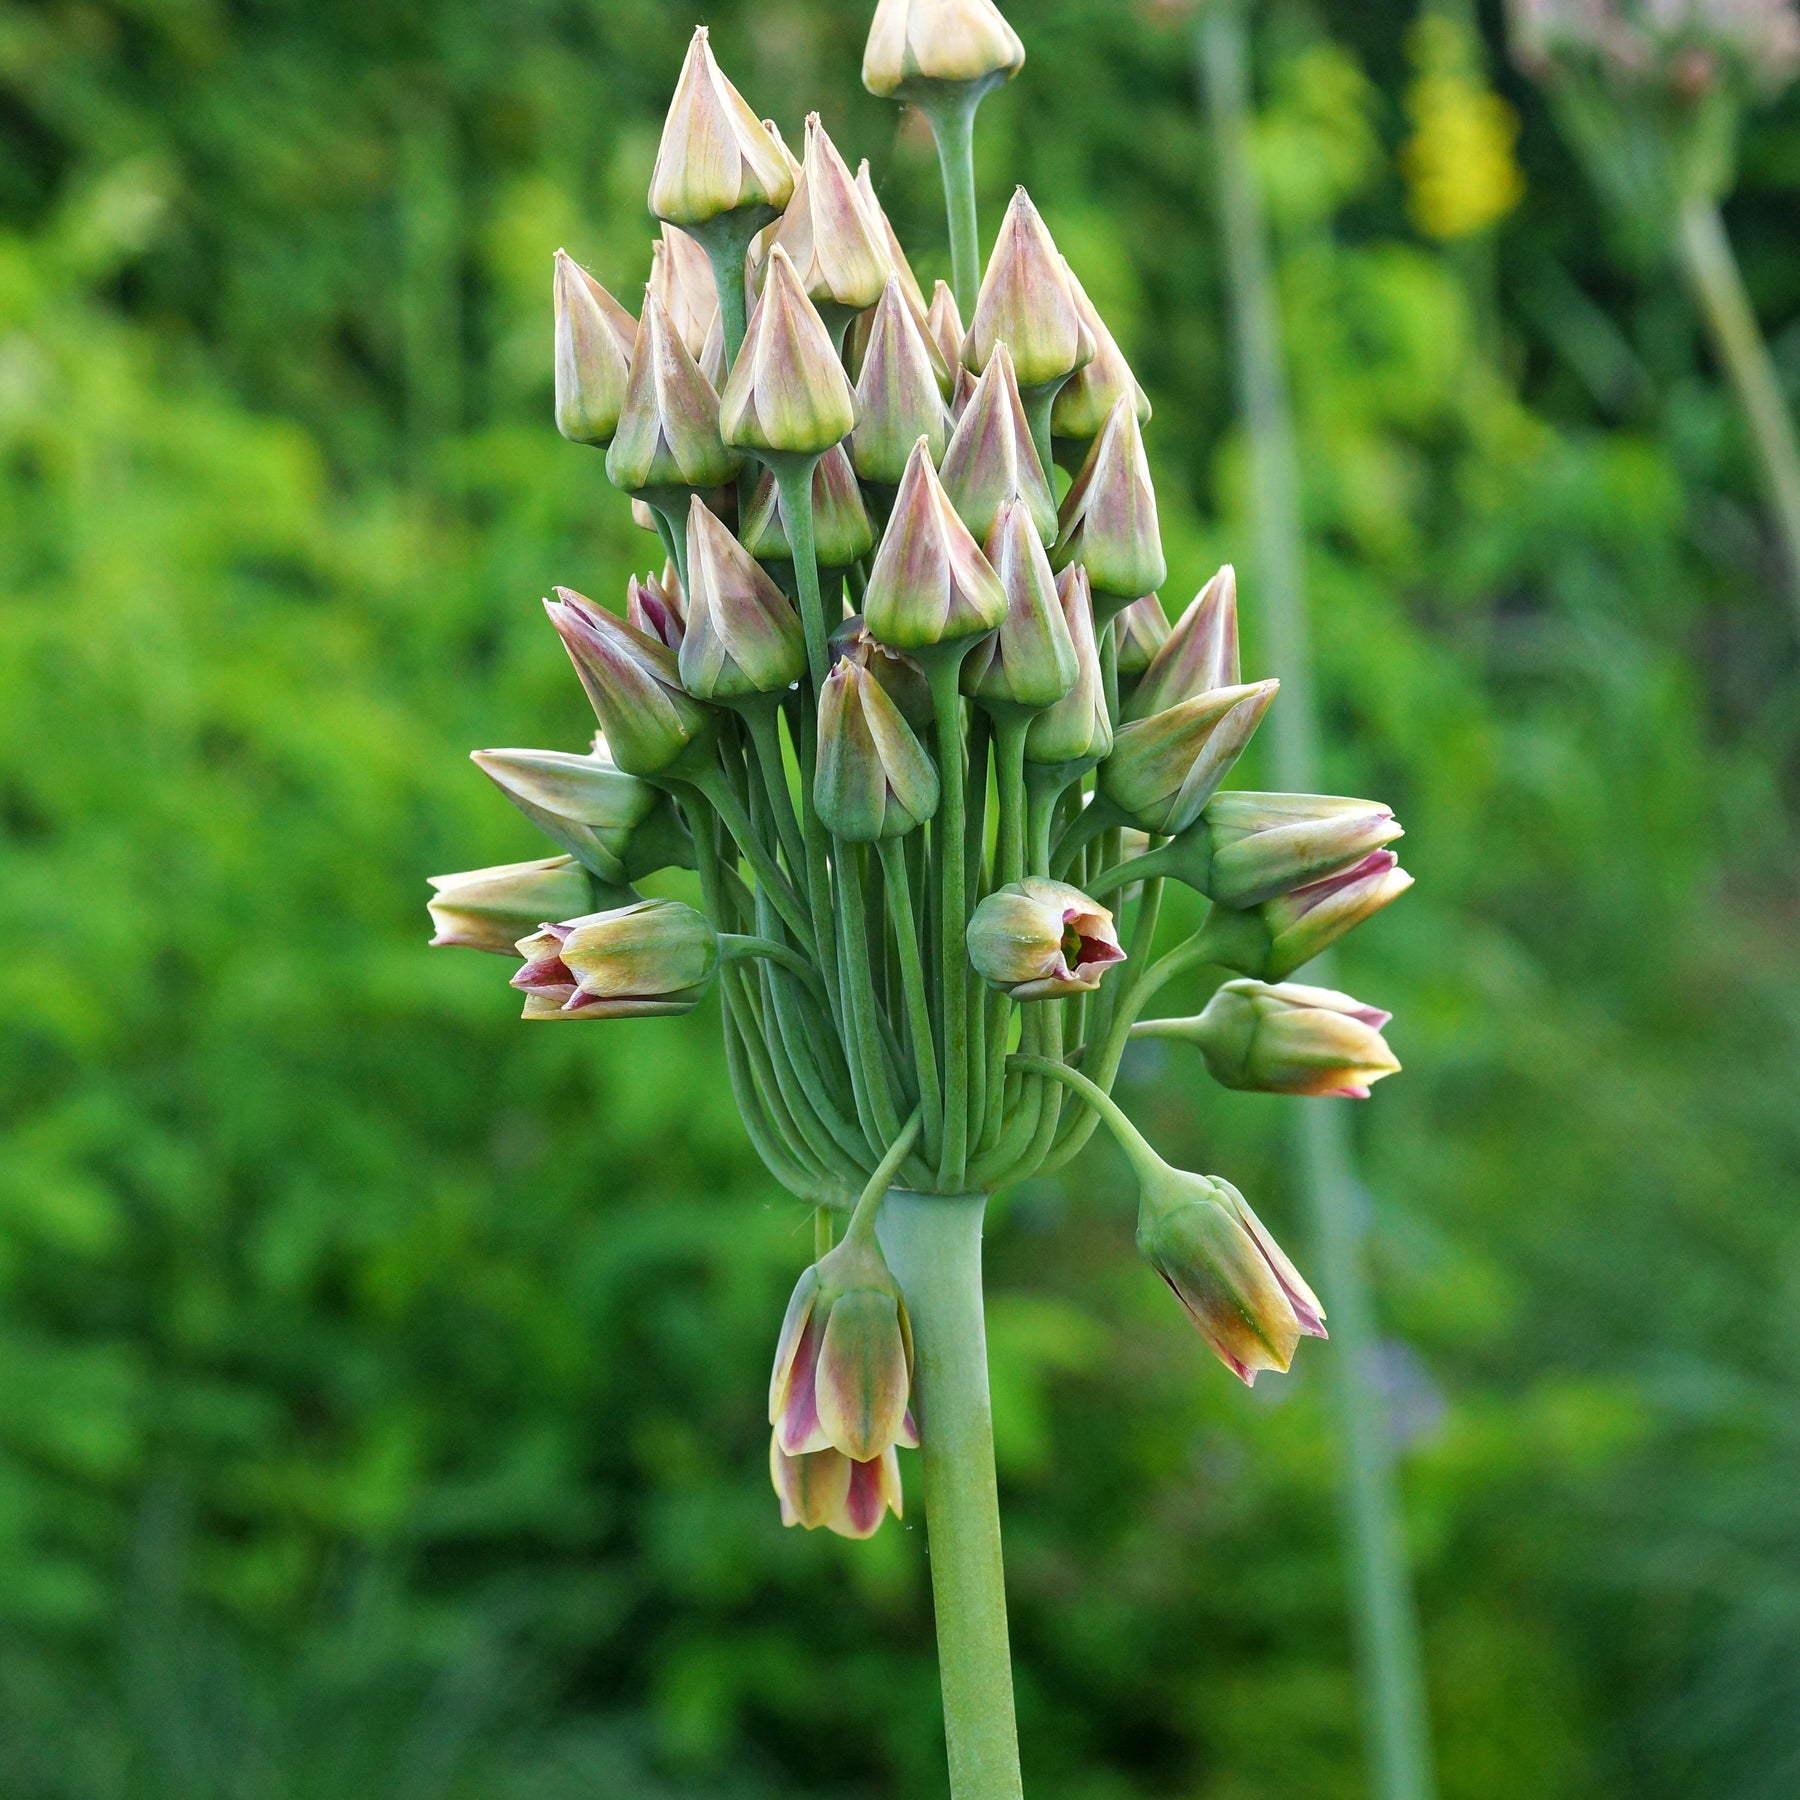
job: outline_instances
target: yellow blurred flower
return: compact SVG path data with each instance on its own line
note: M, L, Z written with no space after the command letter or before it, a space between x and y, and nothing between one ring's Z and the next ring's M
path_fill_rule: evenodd
M1408 45L1419 71L1405 98L1414 133L1400 151L1400 166L1406 181L1409 217L1423 234L1443 241L1467 237L1491 227L1513 209L1523 196L1524 184L1514 153L1520 125L1512 106L1489 89L1477 69L1467 31L1448 19L1430 18L1418 22Z

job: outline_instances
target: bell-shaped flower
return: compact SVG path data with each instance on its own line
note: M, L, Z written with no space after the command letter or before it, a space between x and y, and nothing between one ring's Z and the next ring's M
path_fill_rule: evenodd
M948 368L953 371L962 368L965 331L954 294L948 283L940 279L936 281L926 316L927 329L937 346Z
M1172 629L1145 670L1124 715L1129 719L1141 719L1208 691L1237 686L1241 681L1235 575L1232 565L1225 565L1203 588Z
M1136 1036L1177 1038L1197 1046L1213 1079L1231 1089L1305 1096L1368 1097L1371 1084L1401 1067L1380 1033L1392 1015L1337 991L1298 984L1269 985L1253 979L1227 981L1195 1017L1148 1021L1134 1030Z
M991 356L957 424L939 467L940 480L959 515L978 538L987 538L1004 506L1016 497L1024 500L1037 532L1046 546L1056 541L1057 509L1050 478L1040 463L1023 406L1007 345L999 344Z
M1025 50L1019 38L991 0L878 0L864 54L861 78L866 89L876 96L918 98L923 89L938 83L953 87L988 86L1010 78L1025 62Z
M616 431L628 385L637 324L627 310L560 248L555 252L553 282L554 330L555 418L560 433L572 441L593 445L608 444Z
M1050 566L1026 501L1016 494L1000 509L983 550L1008 597L1007 613L997 632L977 644L964 659L960 673L962 692L989 708L1010 707L1038 712L1061 701L1074 687L1081 667Z
M1030 721L1024 752L1028 761L1046 765L1091 764L1105 757L1114 745L1086 575L1079 565L1071 565L1057 577L1056 592L1076 655L1077 673L1074 685L1063 698Z
M542 919L581 911L594 904L594 884L572 855L563 855L428 878L434 894L427 906L433 926L432 947L460 947L511 956L520 933L533 929Z
M1145 719L1121 725L1097 776L1099 791L1140 827L1154 834L1174 836L1194 823L1250 740L1280 685L1274 680L1206 692Z
M876 303L891 271L891 261L879 226L866 210L854 179L815 112L806 119L804 167L785 211L773 231L773 247L786 251L804 291L838 335L850 316Z
M1058 998L1097 989L1107 968L1126 959L1115 932L1112 913L1073 886L1046 878L1029 877L991 892L976 907L967 929L967 949L972 966L989 984L1006 989L1016 1001Z
M690 597L688 626L680 647L678 666L683 687L697 699L729 704L785 692L806 669L806 655L802 625L793 605L755 560L696 496L690 504L687 532Z
M840 659L828 674L819 700L819 739L813 798L819 819L834 836L850 842L870 842L905 835L936 813L942 794L937 768L910 726L870 672L852 660Z
M862 558L873 546L875 538L854 469L843 444L834 446L817 461L812 474L813 531L816 563L821 570L845 569ZM745 548L761 562L791 563L794 559L779 489L774 473L764 470L745 509L741 540Z
M1095 342L1095 355L1060 388L1052 405L1051 428L1055 438L1084 446L1099 434L1115 402L1129 395L1140 426L1149 423L1152 413L1149 399L1134 377L1113 336L1074 273L1065 263L1078 314Z
M1006 616L1007 597L980 548L948 498L932 465L928 440L921 438L911 452L865 589L863 605L867 626L880 640L899 650L915 651L978 636L996 628Z
M679 336L663 303L650 291L639 325L629 384L615 436L607 455L607 475L616 488L659 504L685 499L689 490L714 488L730 480L742 466L742 454L721 438L719 400Z
M663 645L571 590L559 587L545 607L573 662L618 766L629 774L652 778L671 767L694 743L706 741L714 727L711 716L681 688L675 655Z
M1113 625L1117 669L1122 684L1140 682L1157 652L1170 636L1170 627L1157 594L1151 592L1122 609L1114 618Z
M1203 1338L1223 1363L1249 1386L1262 1369L1287 1370L1301 1336L1326 1337L1324 1315L1317 1298L1235 1188L1224 1180L1177 1170L1166 1164L1142 1177L1137 1247L1178 1298Z
M928 729L933 723L934 709L928 680L917 660L880 642L868 630L865 621L859 613L846 619L829 638L832 660L847 659L866 669L916 732Z
M904 1300L873 1235L853 1232L802 1275L791 1298L781 1330L770 1384L769 1417L782 1451L791 1456L831 1447L857 1462L868 1462L895 1445L917 1448L918 1435L909 1411L913 1364L912 1339Z
M857 475L870 482L898 486L914 444L924 437L932 462L940 462L949 441L950 421L928 344L906 301L897 275L892 275L874 309L855 390L859 419L847 445Z
M664 306L690 355L697 360L702 356L710 332L719 312L717 290L706 251L694 237L665 222L658 240L653 243L651 272L648 288Z
M783 151L719 67L712 53L706 26L694 31L665 122L649 190L649 209L656 217L683 227L703 225L720 216L748 208L764 209L765 217L786 207L794 186Z
M1209 897L1225 907L1248 908L1351 868L1404 833L1389 807L1376 802L1345 797L1236 791L1216 793L1206 806L1198 830L1204 833L1208 864L1200 885Z
M1096 346L1077 308L1068 269L1024 187L1016 188L987 266L962 349L962 360L973 372L982 373L1000 342L1009 346L1019 387L1030 389L1060 382L1092 360Z
M785 249L778 243L770 252L762 293L748 324L745 341L721 397L721 424L727 442L752 451L817 456L842 440L856 424L856 401L838 354Z
M789 1457L771 1436L771 1479L780 1503L783 1525L823 1528L850 1539L867 1539L878 1529L889 1509L898 1518L902 1513L902 1494L897 1455L891 1448L867 1463L856 1463L833 1448Z
M516 949L525 962L511 983L527 996L524 1018L604 1018L672 1015L693 1010L718 964L718 944L712 925L695 908L674 900L651 899L549 925L519 940Z
M635 877L628 860L637 829L667 801L661 790L617 768L602 738L588 754L517 748L475 750L471 759L525 816L609 886L623 886ZM546 917L573 916L586 906L536 907L533 924Z
M686 614L678 581L672 594L657 579L632 576L628 582L626 621L636 629L660 642L668 649L678 653L686 625Z
M1161 544L1156 502L1137 417L1127 396L1119 397L1062 502L1059 537L1052 558L1058 569L1077 560L1086 566L1093 592L1123 604L1161 587L1167 571Z

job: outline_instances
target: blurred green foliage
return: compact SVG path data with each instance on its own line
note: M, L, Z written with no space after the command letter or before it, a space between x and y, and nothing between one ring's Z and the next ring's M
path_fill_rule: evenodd
M4 1800L935 1795L943 1783L923 1544L915 1522L860 1546L781 1532L764 1471L766 1357L808 1230L742 1142L709 1017L564 1032L522 1029L498 960L424 953L423 875L538 852L462 755L479 743L579 745L591 722L535 601L557 580L606 595L658 558L600 472L549 426L548 254L560 241L626 293L649 263L642 191L690 11L658 0L497 0L490 6L15 0L0 9L0 1096L0 1787ZM1800 1126L1795 817L1800 681L1744 444L1674 281L1613 260L1603 225L1533 98L1497 72L1522 117L1526 199L1489 245L1443 250L1405 224L1405 7L1283 4L1260 18L1260 132L1302 429L1332 787L1396 804L1418 890L1349 947L1346 985L1388 1007L1407 1072L1359 1111L1446 1800L1789 1796L1800 1787ZM1124 1172L1099 1149L1072 1175L1005 1198L991 1239L994 1374L1028 1781L1041 1800L1346 1800L1362 1791L1321 1350L1249 1395L1227 1383L1132 1256ZM1240 562L1257 669L1244 462L1231 422L1206 146L1179 9L1017 0L1031 62L981 119L986 218L1023 179L1146 382L1176 603L1225 555ZM793 140L810 104L875 173L924 269L946 262L930 147L854 85L866 7L811 0L709 8L722 62ZM1127 1063L1135 1110L1169 1153L1238 1180L1298 1251L1274 1100L1222 1103L1173 1052ZM1767 321L1800 318L1800 105L1757 121L1731 216ZM1800 325L1776 353L1800 377Z

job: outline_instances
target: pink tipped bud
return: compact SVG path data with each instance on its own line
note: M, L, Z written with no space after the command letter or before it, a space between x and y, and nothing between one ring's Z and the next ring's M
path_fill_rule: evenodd
M1113 740L1095 632L1093 612L1085 571L1073 564L1057 577L1057 595L1078 661L1075 684L1064 697L1032 720L1026 737L1025 754L1028 761L1047 765L1092 764L1109 755Z
M1097 989L1107 968L1126 959L1115 932L1112 913L1069 884L1032 876L994 891L977 906L966 931L969 961L984 980L1007 991L1017 1001L1056 998Z
M692 600L688 628L679 648L679 673L685 690L699 699L731 704L784 692L805 671L806 657L802 625L793 605L751 556L695 496L690 505L687 538Z
M794 185L783 151L718 66L711 50L706 26L695 28L667 116L649 189L649 209L657 217L680 226L700 226L724 214L751 207L769 217L787 204Z
M1161 587L1167 571L1161 544L1156 502L1138 421L1128 396L1120 396L1063 501L1053 562L1059 568L1077 560L1086 566L1093 591L1126 603Z
M1098 774L1099 790L1143 830L1173 837L1193 824L1248 743L1279 687L1275 681L1210 691L1145 719L1122 725Z
M616 431L628 386L638 322L596 281L560 249L555 253L553 284L554 324L555 416L560 433L572 441L594 445L608 444Z
M1238 686L1241 682L1235 575L1232 565L1225 565L1204 587L1167 636L1143 674L1126 711L1127 720L1145 718L1208 691Z
M655 503L684 502L689 490L714 488L731 479L742 465L742 453L727 446L720 435L718 398L679 336L666 309L653 292L647 294L634 351L630 382L607 461L608 478L620 489Z
M1024 45L991 0L878 0L864 54L861 77L866 90L878 96L918 97L923 90L936 86L984 88L1010 78L1025 63Z
M840 442L856 424L856 401L837 352L786 251L779 243L770 253L763 289L721 400L721 425L728 443L757 451L809 455L819 454Z
M998 344L960 417L939 469L946 494L972 533L983 539L992 531L1002 508L1016 497L1023 499L1037 532L1047 547L1057 536L1057 509L1049 476L1040 463L1023 406L1007 345Z
M1018 187L1009 206L984 275L963 348L963 361L976 374L985 369L997 345L1004 342L1011 351L1018 383L1023 388L1045 387L1062 381L1093 359L1095 344L1079 313L1068 269L1024 187ZM1151 581L1136 591L1143 592L1159 584Z
M511 956L518 937L545 918L583 911L594 904L595 887L573 855L557 856L428 878L434 894L427 906L434 930L432 947L460 947Z

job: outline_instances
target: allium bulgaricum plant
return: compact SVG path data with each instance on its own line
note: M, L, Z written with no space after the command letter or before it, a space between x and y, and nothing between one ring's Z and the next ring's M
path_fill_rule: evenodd
M600 722L591 750L480 750L474 761L559 850L538 861L435 878L435 941L514 956L527 1020L570 1022L686 1012L718 993L729 1072L747 1131L774 1179L814 1210L816 1251L781 1322L770 1388L771 1472L785 1522L863 1538L903 1504L897 1450L917 1447L931 1552L953 1793L961 1800L1019 1793L982 1319L979 1237L986 1194L1064 1165L1104 1121L1139 1179L1138 1244L1217 1356L1247 1383L1326 1330L1315 1295L1230 1181L1177 1170L1156 1154L1109 1095L1132 1035L1184 1038L1227 1088L1358 1097L1396 1068L1377 1008L1287 978L1409 885L1390 847L1401 828L1377 802L1224 787L1279 685L1241 675L1234 573L1222 568L1171 625L1157 594L1167 576L1142 433L1151 405L1027 193L1016 190L982 270L969 146L979 99L1023 66L1023 45L989 0L879 0L863 64L864 85L921 110L940 146L955 281L924 292L863 163L855 173L813 114L797 159L726 78L700 28L680 72L648 192L662 231L637 317L563 252L554 258L556 424L568 440L604 450L606 474L661 542L660 570L628 581L621 614L567 587L544 602ZM1197 1017L1142 1021L1145 1005L1175 974L1205 965L1227 978ZM1166 881L1186 882L1212 902L1196 933L1158 944ZM700 905L637 895L633 883L671 866L695 871Z

